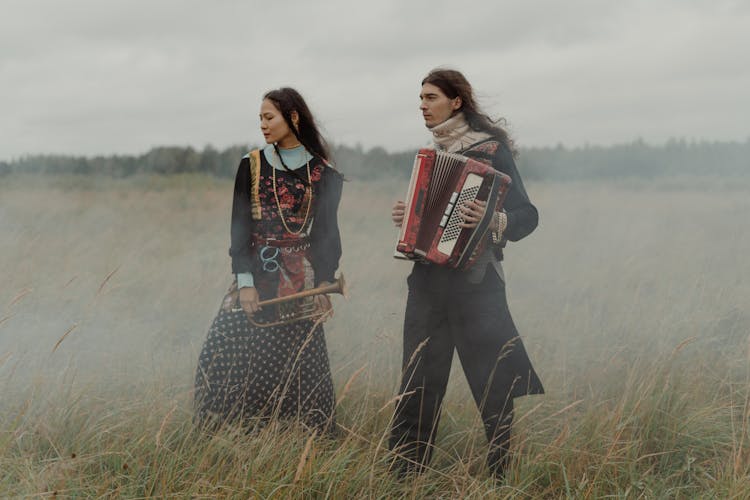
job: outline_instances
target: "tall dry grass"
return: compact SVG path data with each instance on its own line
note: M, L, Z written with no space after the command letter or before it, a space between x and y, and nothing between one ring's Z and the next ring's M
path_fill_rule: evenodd
M389 473L386 434L399 373L401 325L408 265L391 259L395 233L388 220L389 207L404 187L389 182L347 182L340 213L345 252L341 267L351 285L349 301L334 298L336 317L325 326L338 397L339 438L312 438L296 430L270 427L248 435L230 428L216 435L199 434L191 423L191 384L198 351L230 277L226 252L231 184L200 177L185 176L109 182L71 177L52 179L5 178L0 191L0 361L0 496L244 497L448 497L452 498L511 497L745 498L750 494L749 394L750 267L744 256L750 244L749 198L746 189L671 180L668 185L532 184L527 187L541 214L540 228L529 238L506 249L509 303L527 348L548 392L545 396L520 399L514 432L514 464L504 485L490 481L483 466L484 439L475 407L456 359L431 472L402 484Z

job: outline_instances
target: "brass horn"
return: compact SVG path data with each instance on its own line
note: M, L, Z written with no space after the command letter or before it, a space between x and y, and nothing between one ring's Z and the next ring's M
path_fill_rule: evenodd
M333 283L306 290L290 295L265 300L258 303L260 307L277 306L277 319L267 322L255 321L252 316L248 315L248 319L255 327L268 327L281 325L308 319L317 320L333 311L329 301L328 307L321 307L312 298L318 295L331 294L340 294L346 298L346 285L343 274L340 274ZM242 308L234 308L233 311L240 312Z

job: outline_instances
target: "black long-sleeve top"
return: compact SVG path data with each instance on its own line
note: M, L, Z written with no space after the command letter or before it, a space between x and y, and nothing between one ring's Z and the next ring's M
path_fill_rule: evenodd
M512 241L517 241L529 235L538 226L538 212L536 208L531 202L526 191L511 152L504 146L500 146L493 158L493 167L511 177L511 184L503 205L507 218L507 226L503 234L506 239Z
M312 222L309 233L310 247L308 257L314 273L315 286L324 281L332 281L342 253L337 213L342 191L343 177L332 167L324 165L317 158L310 161L311 168L318 164L323 166L320 179L313 183ZM238 168L235 181L231 222L231 244L229 252L231 259L232 272L236 274L249 272L255 274L259 271L253 243L255 236L268 237L263 231L262 226L252 218L250 167L249 157L245 157L241 161ZM274 168L265 159L261 152L262 168ZM261 184L260 189L265 189Z
M466 155L485 161L489 160L495 169L511 177L511 183L503 205L504 210L507 216L507 225L504 231L500 247L504 246L506 240L517 241L529 235L537 227L539 218L537 209L531 202L526 191L511 152L506 146L498 141L491 139L479 145L474 145L467 149Z

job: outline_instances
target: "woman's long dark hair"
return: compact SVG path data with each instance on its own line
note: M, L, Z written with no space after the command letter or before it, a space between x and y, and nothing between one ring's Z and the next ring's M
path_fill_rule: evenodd
M471 85L461 72L451 69L437 68L430 71L428 75L422 80L422 85L428 83L437 86L450 100L460 96L462 105L459 111L463 112L470 128L476 131L483 131L497 139L509 149L515 157L517 152L513 141L508 132L498 124L506 123L504 119L493 120L479 108Z
M269 91L262 97L271 101L280 112L291 131L300 143L314 156L327 163L330 156L330 151L327 143L320 133L310 110L302 96L295 89L288 87L284 87ZM298 116L298 126L293 123L292 116L295 111Z

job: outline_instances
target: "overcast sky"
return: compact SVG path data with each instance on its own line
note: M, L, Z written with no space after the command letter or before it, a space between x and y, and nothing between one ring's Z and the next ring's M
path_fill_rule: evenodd
M462 70L475 87L487 112L507 118L519 146L606 144L629 142L639 137L655 144L673 138L744 141L750 137L750 2L742 0L565 0L448 2L439 0L308 1L68 0L3 0L0 21L0 160L30 153L112 154L141 153L156 145L225 146L242 143L260 144L257 115L263 91L283 85L294 86L305 96L329 139L335 143L402 150L422 145L428 138L418 111L419 82L429 69L440 65Z

